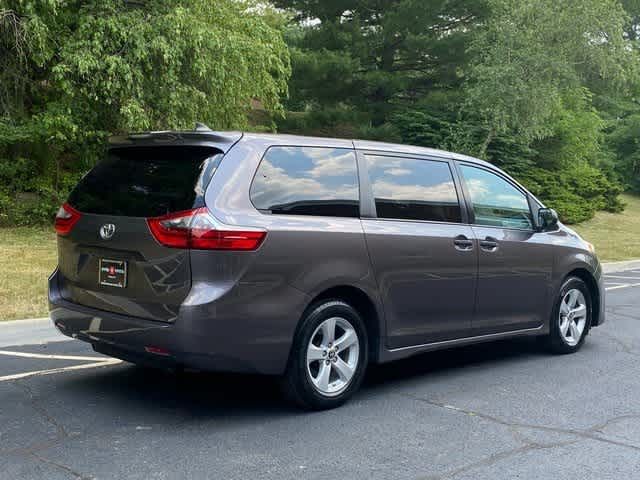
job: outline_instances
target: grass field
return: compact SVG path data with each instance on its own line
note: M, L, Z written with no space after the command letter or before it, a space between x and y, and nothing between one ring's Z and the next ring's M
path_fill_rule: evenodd
M0 228L0 320L40 317L47 316L46 304L47 278L54 269L56 264L56 240L52 227L46 228L25 228Z
M601 261L614 261L630 259L640 259L640 196L630 195L622 195L623 201L627 204L625 211L619 214L600 212L591 220L572 227L584 238L595 245L597 253Z
M52 228L25 228L0 228L0 320L40 317L47 316L46 301L47 278L56 266L56 244L55 235ZM623 199L627 204L626 210L620 214L599 212L594 219L573 227L585 238L594 244L601 261L614 261L640 257L640 196L623 195Z

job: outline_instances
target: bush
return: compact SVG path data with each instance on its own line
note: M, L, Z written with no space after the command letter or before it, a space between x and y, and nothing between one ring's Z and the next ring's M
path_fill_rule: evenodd
M12 163L7 159L0 159L0 226L24 226L48 224L52 222L57 210L66 198L70 190L80 177L81 173L58 173L57 188L54 187L51 177L38 172L35 163L19 156Z
M565 111L557 120L553 135L528 143L515 133L495 135L486 149L486 159L508 172L525 186L548 206L557 210L562 221L568 224L578 223L592 218L597 210L616 212L624 210L624 205L618 198L623 189L617 181L608 177L603 170L593 165L602 155L598 143L600 123L591 110ZM408 110L393 117L394 126L405 142L423 146L439 148L477 156L480 144L487 138L487 130L478 119L457 117L444 110L425 105L422 110Z
M174 2L106 0L83 2L13 0L0 2L0 223L12 225L48 223L80 173L90 168L101 155L107 135L131 131L191 128L197 120L216 128L244 128L248 122L248 110L258 104L262 111L256 120L271 123L270 118L283 113L281 101L287 94L290 71L289 53L282 34L286 17L268 5L232 0L217 0L213 9L211 2L192 0Z
M532 168L523 173L514 175L535 195L541 199L546 205L557 210L562 221L568 224L579 223L591 219L597 210L605 210L611 212L619 212L624 209L624 205L618 198L623 189L620 185L607 179L599 170L586 163L582 163L561 170L551 171L540 168Z

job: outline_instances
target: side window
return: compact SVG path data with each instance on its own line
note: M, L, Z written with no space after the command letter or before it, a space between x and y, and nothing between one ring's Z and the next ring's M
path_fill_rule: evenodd
M529 229L533 228L532 218L527 198L523 193L510 183L501 177L483 169L466 165L460 165L467 188L469 192L474 211L476 224L512 228Z
M461 222L461 210L451 170L447 162L426 160L367 155L366 157L378 218L420 220L447 222Z
M282 146L276 146L268 149L257 170L250 192L251 200L256 208L275 214L310 215L348 217L359 217L359 191L355 152L349 149Z

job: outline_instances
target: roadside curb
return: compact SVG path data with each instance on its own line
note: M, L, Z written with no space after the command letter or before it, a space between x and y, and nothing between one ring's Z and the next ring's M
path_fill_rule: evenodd
M602 263L603 272L606 274L609 273L614 273L621 272L629 270L640 269L640 259L631 260L614 262Z
M35 325L51 321L50 320L49 317L45 317L41 318L33 318L23 319L9 320L5 321L0 319L0 328L5 327L9 327L18 325L22 325L31 324Z
M0 349L11 347L29 345L42 345L55 342L68 341L70 339L59 332L48 318L33 318L29 319L5 321L0 321Z

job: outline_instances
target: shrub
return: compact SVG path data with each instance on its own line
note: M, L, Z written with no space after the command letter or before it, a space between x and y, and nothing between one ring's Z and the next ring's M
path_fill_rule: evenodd
M551 171L536 167L515 175L531 192L542 200L548 206L557 210L562 221L568 224L580 223L593 217L596 211L603 210L614 212L619 212L624 209L624 205L619 198L622 188L619 184L611 181L596 168L586 163L582 163L561 170Z

